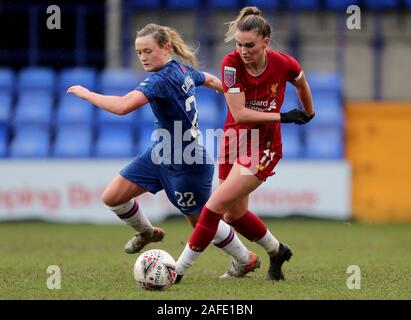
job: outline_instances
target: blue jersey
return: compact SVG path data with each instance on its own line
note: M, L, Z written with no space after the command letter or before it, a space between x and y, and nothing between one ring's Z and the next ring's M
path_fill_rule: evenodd
M201 164L210 163L210 161L203 146L199 145L196 139L199 133L198 128L198 114L195 97L195 87L204 84L205 80L204 74L189 66L180 64L174 60L172 60L157 71L151 74L135 88L142 92L148 99L155 118L155 124L160 140L154 143L154 148L164 140L161 139L162 133L168 132L170 139L161 146L161 157L166 160L160 164L172 164L176 171L195 169L200 169ZM188 145L195 161L190 163L186 163L183 154Z

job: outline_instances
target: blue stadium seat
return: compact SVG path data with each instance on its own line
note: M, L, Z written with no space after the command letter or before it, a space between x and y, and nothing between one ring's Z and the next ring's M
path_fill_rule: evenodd
M126 130L119 128L105 128L99 132L96 144L95 155L97 157L130 157L134 156L133 143L132 135Z
M16 108L14 115L14 119L13 124L16 126L22 126L31 125L47 127L51 126L52 104L53 100L51 94L33 94L24 92L20 96Z
M325 3L325 5L327 9L336 10L346 9L348 6L353 5L358 5L360 4L360 0L326 0Z
M172 9L191 10L195 9L200 5L200 1L202 0L165 0L165 4L166 8Z
M307 128L305 136L306 140L306 147L305 154L307 158L316 159L341 159L344 155L343 129L339 128L330 126L325 126L323 127L315 127Z
M407 9L411 9L411 0L404 0L405 5Z
M140 74L137 74L134 70L130 69L106 69L101 72L99 79L99 90L104 94L119 95L123 95L133 90L144 78L144 76Z
M59 75L58 86L58 91L60 94L65 93L70 86L77 85L81 85L95 92L96 88L96 73L94 69L88 68L68 68L70 69L65 69L61 71Z
M207 126L207 128L218 128L223 126L225 120L221 115L220 109L217 104L217 94L214 90L204 87L196 87L196 105L198 112L198 117L200 125Z
M240 0L227 0L223 1L219 0L209 0L209 7L212 9L225 9L236 10L239 6L239 1L242 1Z
M89 128L82 126L74 126L70 127L65 127L57 129L56 137L54 145L52 152L52 156L62 158L74 158L91 157L91 152L92 132Z
M9 122L11 114L12 100L11 94L4 92L0 92L0 126L3 125L7 125Z
M152 146L156 138L156 136L154 136L154 141L151 140L151 138L152 134L155 129L154 124L152 123L150 124L146 124L141 126L141 130L137 136L136 148L135 153L138 154L144 151L148 148Z
M319 8L320 8L320 1L318 0L303 0L305 1L297 0L287 0L285 5L286 5L287 8L291 10L315 10Z
M128 6L132 8L148 10L146 9L160 9L160 1L162 0L128 0L127 3Z
M56 122L58 126L67 125L82 125L91 128L94 122L96 108L88 102L77 97L77 96L70 94L65 94L61 96L60 101L58 105L56 118Z
M322 93L315 93L314 91L313 96L315 111L316 115L312 122L306 125L309 127L315 126L330 125L342 128L344 124L344 115L339 94L334 92Z
M39 92L54 93L55 85L55 73L52 68L40 67L29 67L21 70L18 76L18 87L21 93L22 92L34 91Z
M9 132L7 127L5 126L0 125L0 158L2 158L6 157L7 153L7 149L9 136Z
M271 9L275 9L279 6L279 2L281 1L275 0L245 0L244 2L244 6L257 6L258 8L262 10Z
M209 156L213 159L217 159L218 155L220 140L221 135L222 137L223 128L218 128L222 131L217 131L213 130L216 128L211 128L207 126L202 125L200 121L200 125L199 128L201 133L201 137L199 139L200 143L204 146ZM210 129L214 129L211 131L206 131Z
M398 7L400 1L398 0L367 0L363 1L365 6L371 9L394 9Z
M292 84L288 83L287 83L285 92L284 99L281 109L281 112L286 112L299 107L300 105L297 94L296 93L295 88Z
M37 128L23 127L15 131L15 135L10 145L10 157L17 158L43 158L49 156L49 145L50 135L48 129Z
M283 147L283 155L285 159L295 159L303 157L304 150L302 141L301 136L301 127L290 124L281 124L281 128Z
M109 128L107 127L114 128L118 128L131 131L132 127L139 124L135 123L135 119L134 112L132 112L126 115L117 115L109 112L102 109L97 110L97 126L100 128Z
M8 68L0 68L0 94L13 94L15 91L15 84L16 86L15 79L15 75L12 69Z
M328 91L341 92L342 86L342 80L340 74L336 72L310 72L307 77L307 80L309 84L311 89L313 92L318 91Z

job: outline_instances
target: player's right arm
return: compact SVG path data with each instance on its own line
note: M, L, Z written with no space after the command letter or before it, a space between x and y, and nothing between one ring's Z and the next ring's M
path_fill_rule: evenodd
M148 103L149 101L145 95L139 90L134 90L130 92L123 96L112 96L99 94L88 90L88 89L79 85L71 86L67 91L68 93L72 93L83 99L88 101L94 105L109 112L119 115L123 115L127 114L144 105Z

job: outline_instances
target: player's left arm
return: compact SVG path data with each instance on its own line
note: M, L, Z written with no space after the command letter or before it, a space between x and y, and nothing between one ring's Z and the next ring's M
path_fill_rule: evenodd
M203 71L205 78L204 86L211 88L221 93L223 92L223 89L221 81L219 78L209 73Z
M134 90L128 93L123 96L112 96L99 94L88 90L88 89L79 85L71 86L67 91L68 93L72 93L98 107L105 110L118 115L123 115L127 114L144 105L150 101L147 98L144 93L138 90Z
M307 113L310 117L314 115L315 111L314 110L313 101L311 91L308 83L302 70L301 73L301 77L298 79L290 82L295 86L297 94L297 95L303 108Z

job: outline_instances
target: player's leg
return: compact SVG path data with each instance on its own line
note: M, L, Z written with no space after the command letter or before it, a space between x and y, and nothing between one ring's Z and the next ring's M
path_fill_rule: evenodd
M218 228L219 223L224 213L228 211L238 200L242 199L256 189L262 183L259 179L252 175L242 175L240 169L240 165L234 165L227 178L213 193L202 210L200 218L194 230L189 238L188 242L177 262L177 274L184 274L189 267L205 249L213 239ZM254 228L251 224L249 228Z
M164 238L165 232L161 229L153 226L142 211L136 199L140 195L148 191L152 193L155 193L162 189L159 183L155 166L152 162L150 157L151 151L149 149L134 160L121 170L120 174L110 183L102 195L102 199L106 206L115 213L125 222L137 232L127 243L124 248L127 253L135 253L140 251L147 243L160 241Z
M235 230L222 220L220 220L216 233L212 241L211 241L214 245L222 250L233 258L230 264L228 271L223 274L219 279L234 278L240 278L245 276L250 272L252 272L259 268L261 263L259 257L253 252L249 251L238 237ZM186 218L193 227L194 228L201 214L197 214L192 216L186 216Z
M234 227L237 232L241 234L249 240L259 244L268 253L270 260L270 266L266 277L271 280L278 280L285 279L281 269L284 262L289 260L293 253L286 243L280 243L273 235L262 220L255 214L248 209L248 201L242 205L242 201L238 201L229 211L224 214L224 220L229 224ZM267 177L273 175L273 170L280 158L275 158L271 165L256 175L261 181L265 181ZM250 228L250 224L255 227Z
M161 176L161 183L171 203L186 217L190 224L194 227L198 220L202 208L207 201L211 193L214 168L210 165L205 167L197 172L189 172L178 175L171 174L167 168L163 168ZM257 256L249 251L244 245L231 227L221 220L219 224L212 242L218 247L234 258L237 263L245 266L242 276L251 271L259 267L260 262ZM189 258L189 262L193 258Z

